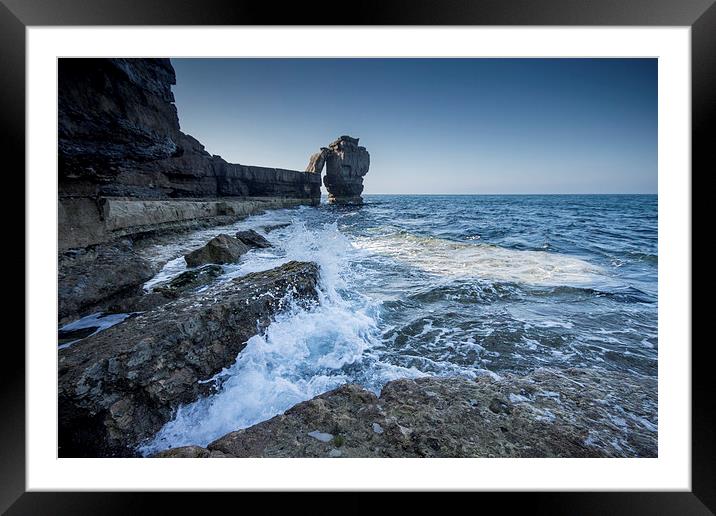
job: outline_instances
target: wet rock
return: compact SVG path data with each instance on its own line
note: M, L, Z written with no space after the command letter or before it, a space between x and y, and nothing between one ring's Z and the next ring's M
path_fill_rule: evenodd
M283 414L249 428L227 434L208 445L207 449L238 457L327 457L338 447L333 440L316 439L316 432L341 436L340 452L342 457L655 457L657 453L655 379L638 379L615 372L574 369L559 371L552 369L539 369L526 376L508 374L500 378L485 375L473 380L461 378L426 378L397 380L385 385L379 398L356 385L346 385L295 406ZM512 394L524 398L519 404L511 405L506 401ZM630 400L627 404L618 405L611 402L613 398ZM614 393L615 386L626 395Z
M73 330L58 330L58 344L61 345L83 339L91 335L96 332L100 328L97 326L91 326L89 327L81 328Z
M167 283L154 288L153 291L170 298L176 298L182 293L203 286L208 285L223 273L223 269L220 265L210 264L197 269L185 271Z
M209 380L224 368L232 364L248 339L268 326L273 315L285 307L288 295L299 302L315 302L319 268L313 263L293 261L271 270L246 275L180 298L85 339L59 351L59 456L135 456L136 446L159 430L171 417L178 406L210 393L213 385Z
M147 312L155 309L173 300L177 296L158 292L149 292L126 298L118 299L107 305L107 313L113 314L139 312Z
M253 230L238 231L235 236L239 240L249 247L260 248L267 248L272 247L271 243L264 237L255 231Z
M326 434L334 436L341 435L343 440L341 450L348 449L348 456L352 456L356 445L362 446L369 441L374 434L369 422L362 425L358 422L370 417L370 421L383 420L377 406L377 397L372 393L356 385L348 384L293 407L281 415L249 428L230 433L210 444L207 448L238 457L325 457L335 447L331 439L324 441L309 434L317 435Z
M188 266L193 267L205 264L219 264L234 263L244 254L249 251L249 247L239 240L223 233L211 239L204 247L186 254L185 259Z
M143 284L155 275L156 269L147 261L135 253L130 240L122 240L107 244L99 245L77 250L71 250L59 255L58 264L58 314L61 323L88 313L98 311L121 298L127 298L141 294Z

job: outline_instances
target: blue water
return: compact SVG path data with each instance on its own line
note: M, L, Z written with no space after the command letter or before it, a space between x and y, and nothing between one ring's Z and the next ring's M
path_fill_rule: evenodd
M359 383L377 392L390 379L428 375L463 375L511 372L525 373L542 366L558 368L579 367L621 371L634 376L657 377L657 197L653 195L535 196L440 196L366 195L363 207L329 206L274 211L238 222L227 229L254 228L268 236L275 248L250 252L238 265L225 266L225 278L272 267L291 259L316 261L321 267L321 304L309 310L294 308L276 318L265 334L252 338L235 363L215 378L216 394L181 408L174 419L142 450L146 453L183 444L205 444L226 433L265 420L299 402L347 382ZM181 252L228 228L216 228L195 233L177 246L168 246L159 254L170 261L150 285L159 283L184 270ZM266 226L289 222L289 226L266 233Z

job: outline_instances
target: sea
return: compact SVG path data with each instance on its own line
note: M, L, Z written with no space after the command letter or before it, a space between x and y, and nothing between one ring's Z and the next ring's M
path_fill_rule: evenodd
M474 377L481 374L528 373L540 367L618 371L637 377L657 377L657 311L658 245L656 195L365 195L363 206L334 206L323 201L320 206L275 210L249 217L229 226L201 230L147 251L146 257L166 265L144 288L148 290L186 270L183 253L198 247L217 234L252 228L265 235L275 247L250 251L238 264L224 265L224 280L251 272L269 269L291 260L315 261L320 267L320 302L309 308L294 306L278 315L266 331L251 338L234 363L210 380L215 386L214 394L179 408L172 420L151 440L139 449L145 455L179 445L205 445L226 433L262 422L305 400L349 382L379 393L382 386L393 379L430 375Z

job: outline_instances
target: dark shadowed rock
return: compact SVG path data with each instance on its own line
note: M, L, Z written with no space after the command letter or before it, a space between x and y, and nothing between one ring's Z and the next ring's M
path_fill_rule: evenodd
M261 248L267 248L271 247L271 243L264 237L255 231L253 230L247 230L243 231L236 232L236 238L243 242L245 244L250 247Z
M233 363L248 339L268 326L273 315L285 307L287 294L301 302L315 301L318 270L316 264L294 261L270 270L251 274L212 286L202 291L171 302L85 339L59 351L59 456L126 456L135 454L134 449L142 440L150 437L166 423L179 405L190 402L210 392L212 383L205 382Z
M629 456L655 457L657 453L656 421L647 419L656 412L655 379L639 378L614 372L573 369L565 370L539 369L526 376L508 374L499 379L484 375L476 379L428 377L393 381L385 385L379 397L357 385L346 385L295 406L283 414L249 428L230 433L208 445L207 450L238 457L621 457ZM629 400L626 404L614 404L612 399Z
M110 244L100 245L70 251L60 254L58 260L58 312L60 323L94 311L98 311L118 299L140 294L142 285L156 273L155 267L134 252L131 242L127 240L121 240Z
M219 264L234 263L244 254L249 251L249 247L239 240L223 233L211 239L204 247L188 253L184 258L188 266L193 267L205 264Z

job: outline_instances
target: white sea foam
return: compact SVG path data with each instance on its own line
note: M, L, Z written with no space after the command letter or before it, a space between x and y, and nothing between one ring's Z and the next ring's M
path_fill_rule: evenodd
M218 389L215 394L179 408L175 417L150 441L140 448L140 453L149 454L166 448L192 444L204 445L231 431L247 427L276 415L296 404L348 382L358 382L375 389L395 378L421 376L420 371L381 363L370 350L378 341L379 335L375 315L377 307L367 298L354 295L346 297L342 291L346 275L351 273L346 261L353 252L349 241L339 232L334 224L310 232L301 221L296 221L293 229L273 255L258 255L240 266L244 272L257 267L264 268L292 259L313 261L319 264L321 276L319 295L320 303L308 310L295 306L278 316L264 334L252 337L233 365L217 375Z
M484 368L500 357L519 351L528 359L548 365L572 361L578 350L572 345L558 350L540 338L545 334L561 334L574 330L570 317L562 317L539 305L509 304L496 315L520 324L499 331L535 331L521 340L514 350L496 350L490 336L498 327L445 322L439 303L416 315L419 324L412 324L386 309L387 303L400 299L401 288L411 289L410 267L420 272L416 277L423 282L425 271L433 275L437 284L470 283L472 279L540 286L595 287L609 281L609 273L583 259L551 252L507 249L476 242L464 243L403 233L384 234L385 227L359 227L361 236L342 226L343 234L337 226L360 216L358 212L279 210L251 217L229 227L201 231L161 254L166 266L145 287L151 288L186 270L183 255L189 246L197 247L216 234L241 229L261 229L267 225L292 223L267 235L273 248L252 250L236 264L225 264L221 280L275 267L290 260L315 261L320 267L320 303L307 310L294 305L278 316L263 334L252 337L232 365L212 378L201 379L201 383L216 383L216 393L179 408L172 421L166 424L156 436L139 449L145 454L188 444L205 445L226 433L264 421L300 402L349 382L360 384L376 392L389 380L433 374L473 377L484 374L499 378L497 374ZM489 304L470 305L477 319ZM403 327L411 327L409 338L396 339ZM530 400L514 393L514 402L526 403ZM320 220L335 220L339 222L317 226ZM550 421L554 415L547 412L541 416Z
M515 250L487 244L457 242L440 238L419 236L403 232L397 232L389 235L358 239L355 244L359 248L385 255L433 274L472 277L491 280L543 286L584 286L604 282L605 276L600 268L582 259L545 251Z

